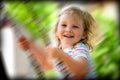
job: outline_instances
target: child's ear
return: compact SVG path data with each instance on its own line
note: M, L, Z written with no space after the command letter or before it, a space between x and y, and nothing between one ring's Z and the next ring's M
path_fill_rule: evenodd
M81 38L81 39L85 39L87 37L86 33L84 33Z

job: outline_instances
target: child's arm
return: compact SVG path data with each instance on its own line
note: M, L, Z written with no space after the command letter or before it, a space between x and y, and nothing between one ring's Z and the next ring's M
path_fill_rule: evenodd
M40 66L44 69L42 70L46 70L44 71L51 69L52 68L52 64L51 66L50 62L48 62L46 54L43 50L42 48L39 48L34 44L30 41L28 40L23 36L22 36L18 39L18 43L20 47L24 50L29 50L30 54L35 60L39 65Z
M62 61L72 73L74 73L76 76L81 78L85 76L85 75L88 71L87 68L88 64L88 60L87 59L83 57L79 57L76 59L74 59L68 55L68 54L57 48L53 47L50 46L47 51L49 51L49 56L51 59L55 58L53 59L58 59Z

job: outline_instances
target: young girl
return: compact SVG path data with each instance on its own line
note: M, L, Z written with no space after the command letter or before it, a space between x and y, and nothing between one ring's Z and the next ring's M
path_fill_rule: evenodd
M43 70L49 70L54 67L59 74L58 79L78 80L79 79L92 80L96 79L96 74L94 70L94 66L91 60L90 54L89 54L91 49L92 50L94 45L93 44L94 40L95 41L94 33L93 32L94 30L97 26L95 21L91 15L88 12L84 11L83 11L76 6L70 6L63 8L63 9L60 13L55 29L55 35L57 42L57 47L51 45L47 47L44 51L36 46L31 42L24 37L20 37L18 41L22 49L29 49L29 50L38 63L39 64L45 69Z

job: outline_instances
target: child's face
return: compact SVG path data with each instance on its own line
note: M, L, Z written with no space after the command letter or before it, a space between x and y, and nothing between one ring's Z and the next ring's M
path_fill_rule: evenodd
M61 16L60 17L57 29L56 33L61 42L62 46L64 45L68 45L68 47L72 46L82 39L83 37L84 39L83 32L84 34L83 23L82 19L79 19L81 18L77 16L79 15L73 14L65 14Z

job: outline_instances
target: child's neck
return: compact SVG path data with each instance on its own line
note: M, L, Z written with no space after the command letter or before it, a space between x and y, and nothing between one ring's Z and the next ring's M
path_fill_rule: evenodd
M73 45L65 44L61 44L61 47L64 51L64 49L73 47Z
M72 48L78 43L76 43L72 45L68 44L61 44L61 49L63 50L67 48Z

